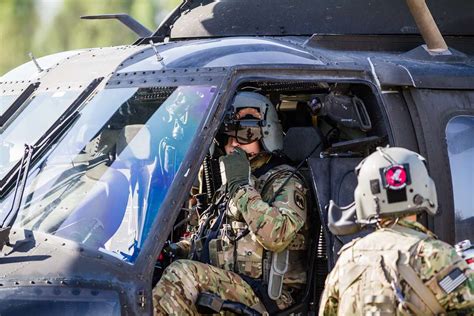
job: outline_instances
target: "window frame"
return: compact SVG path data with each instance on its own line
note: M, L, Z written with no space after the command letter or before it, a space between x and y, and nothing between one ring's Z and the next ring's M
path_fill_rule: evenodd
M467 233L468 238L458 238L458 225L459 221L456 213L456 209L460 204L456 202L456 197L462 201L466 203L465 198L469 199L469 195L464 194L460 195L458 188L463 184L466 184L463 182L458 182L454 177L453 173L453 169L454 157L452 157L450 153L449 146L450 140L448 131L452 123L455 123L455 121L463 118L467 118L471 119L472 123L471 127L469 128L470 132L467 137L471 136L474 137L474 115L458 115L453 117L447 122L446 129L446 142L448 153L448 157L450 165L452 186L453 191L454 215L454 234L455 242L459 242L465 240L465 239L474 240L474 235L472 231L469 235L469 229ZM466 218L460 218L466 220L473 218L474 220L474 204L471 204L471 212L468 213ZM463 155L462 160L464 160L470 156L474 156L474 152L467 157ZM471 172L470 176L474 179L474 172L471 168ZM470 188L474 183L470 183ZM470 196L473 200L474 203L474 197ZM458 169L459 165L454 168ZM458 194L455 193L458 192Z

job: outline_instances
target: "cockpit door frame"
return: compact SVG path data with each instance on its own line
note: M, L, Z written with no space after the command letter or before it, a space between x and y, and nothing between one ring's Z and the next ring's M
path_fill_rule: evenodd
M217 90L208 111L197 130L191 146L175 176L175 178L161 207L172 208L166 212L158 212L147 237L133 267L140 279L150 285L141 290L137 297L142 303L145 313L151 313L152 300L151 289L152 276L156 264L156 260L171 231L183 205L188 197L196 175L206 154L206 150L211 144L214 135L217 131L224 112L223 102L225 102L229 77L225 77L226 71L221 71L210 74L200 70L203 74L184 72L171 78L168 74L164 74L162 78L149 72L142 79L138 73L129 83L133 81L133 86L149 87L151 82L160 82L158 86L200 85L215 86ZM120 84L113 81L108 86Z
M248 66L241 66L233 68L232 76L228 81L228 85L226 89L226 100L221 102L225 108L229 107L233 96L239 86L243 83L250 81L270 81L307 82L328 81L365 84L371 89L380 107L380 112L382 113L383 119L387 127L387 131L390 144L394 144L394 136L391 129L391 125L388 122L388 113L380 92L370 76L366 72L352 69L344 70L332 70L303 66L299 67L291 66L264 66L259 68ZM325 232L328 232L327 227L324 228ZM328 265L332 265L329 261ZM328 266L328 270L332 267Z

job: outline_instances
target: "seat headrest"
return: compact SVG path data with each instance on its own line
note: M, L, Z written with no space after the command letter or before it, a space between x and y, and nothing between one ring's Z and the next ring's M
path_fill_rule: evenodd
M292 161L296 162L303 161L311 152L315 147L321 144L317 150L310 157L319 157L320 153L322 149L321 138L315 127L291 127L287 132L284 138L283 145L283 151Z
M339 236L343 236L353 234L359 232L361 229L361 225L357 223L355 202L352 203L344 207L340 207L331 200L329 205L328 214L328 227L332 234Z
M150 158L151 152L151 134L148 127L142 124L136 124L134 125L128 125L124 127L121 131L118 136L116 147L117 153L122 161L139 160L146 160Z
M92 158L104 155L108 155L113 149L115 145L120 131L107 128L105 128L92 140L88 143L85 148L85 152L89 155L88 160L92 159ZM80 144L86 142L83 140L84 136L82 135L80 135L78 143ZM85 134L86 133L85 129L88 127L85 127L84 130L79 132L79 134Z

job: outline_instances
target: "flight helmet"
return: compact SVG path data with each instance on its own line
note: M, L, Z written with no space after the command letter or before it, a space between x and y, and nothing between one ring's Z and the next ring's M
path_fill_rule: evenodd
M238 92L234 98L231 111L226 117L223 126L222 132L232 137L235 137L238 142L242 144L247 144L259 140L266 152L273 152L277 150L281 150L283 146L283 134L281 125L275 108L271 101L266 97L256 92Z
M379 218L392 217L400 217L425 211L431 215L435 215L438 207L436 190L434 182L429 176L424 158L415 152L402 148L386 148L378 147L376 151L361 162L356 168L358 183L354 193L357 218L359 223L371 222Z

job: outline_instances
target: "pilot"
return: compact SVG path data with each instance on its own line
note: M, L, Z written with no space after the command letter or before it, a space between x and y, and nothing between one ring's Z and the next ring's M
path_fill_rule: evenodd
M410 220L407 216L425 211L432 215L436 213L438 206L435 186L427 171L424 158L415 153L403 148L379 148L357 166L358 185L355 191L355 212L358 223L376 226L376 230L363 238L354 240L343 247L336 265L327 278L321 302L319 315L437 315L456 314L471 315L474 311L474 273L451 246L439 240L429 231L419 223Z
M183 251L191 250L188 256L191 260L177 260L168 267L153 291L154 311L156 315L169 314L197 314L195 303L199 293L215 293L223 299L241 303L262 313L276 311L292 305L296 294L306 282L306 269L303 258L306 254L306 189L303 181L298 174L291 174L295 170L285 163L285 158L278 152L282 149L283 135L275 108L267 98L255 92L240 92L234 97L232 121L223 127L223 132L229 137L224 147L226 155L221 158L221 173L225 179L228 201L220 214L210 220L201 217L201 225L197 231L204 231L204 239L196 234L189 240L184 240L178 243Z

